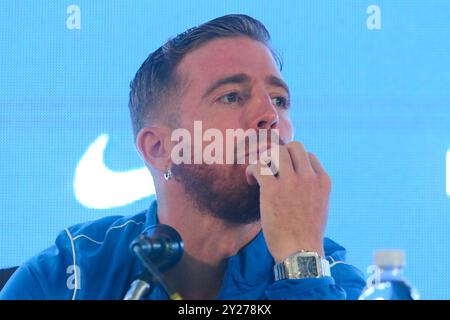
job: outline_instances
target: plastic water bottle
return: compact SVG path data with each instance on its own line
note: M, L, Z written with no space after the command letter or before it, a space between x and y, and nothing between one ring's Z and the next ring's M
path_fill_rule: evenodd
M370 266L367 271L373 273L367 280L367 284L358 300L419 300L419 293L409 284L403 275L403 270L405 266L405 253L401 250L377 250L374 254L374 261L375 265Z

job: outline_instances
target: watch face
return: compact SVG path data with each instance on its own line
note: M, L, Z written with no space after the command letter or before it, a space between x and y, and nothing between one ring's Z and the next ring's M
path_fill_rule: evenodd
M298 257L297 262L298 262L298 266L299 276L304 277L317 277L318 275L317 264L316 257L312 256L308 256L310 257Z

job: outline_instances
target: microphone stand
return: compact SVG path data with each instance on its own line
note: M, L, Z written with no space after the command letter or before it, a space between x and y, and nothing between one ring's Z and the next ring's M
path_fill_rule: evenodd
M139 277L131 283L130 287L125 296L123 300L142 300L152 292L155 286L153 282L149 279L147 274L143 274L143 275Z
M167 286L163 279L163 277L159 270L153 266L150 260L146 256L140 246L134 246L133 249L134 252L141 262L146 270L138 279L134 280L130 286L130 288L126 294L123 300L141 300L150 294L154 289L158 283L160 284L169 296L169 300L183 300L179 293L176 292Z

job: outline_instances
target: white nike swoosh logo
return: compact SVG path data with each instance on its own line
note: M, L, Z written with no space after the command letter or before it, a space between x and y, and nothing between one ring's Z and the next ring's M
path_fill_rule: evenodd
M147 168L136 169L123 172L113 171L108 168L104 162L104 152L110 137L106 134L101 134L89 147L79 162L75 171L74 186L74 191L77 201L86 207L96 209L107 209L124 206L151 195L155 193L155 190L152 177Z

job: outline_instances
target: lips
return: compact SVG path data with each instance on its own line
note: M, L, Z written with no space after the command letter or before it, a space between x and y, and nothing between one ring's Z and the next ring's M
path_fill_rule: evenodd
M272 147L271 146L270 144L267 145L265 145L254 148L250 148L252 149L247 153L246 152L246 156L248 156L252 154L261 154Z
M260 160L263 155L269 153L271 157L273 152L267 152L267 150L274 149L275 146L284 145L283 141L279 138L279 134L278 129L272 129L269 135L266 131L265 133L260 131L257 136L247 136L243 139L239 139L237 145L235 145L235 159L238 164L244 164L248 163L253 164Z
M237 157L237 163L242 163L242 162L246 163L250 163L251 164L256 162L252 161L249 160L253 160L258 161L263 153L272 148L272 144L266 144L266 145L251 147L253 146L250 146L250 150L244 154L245 155L240 156L239 152L236 152Z

